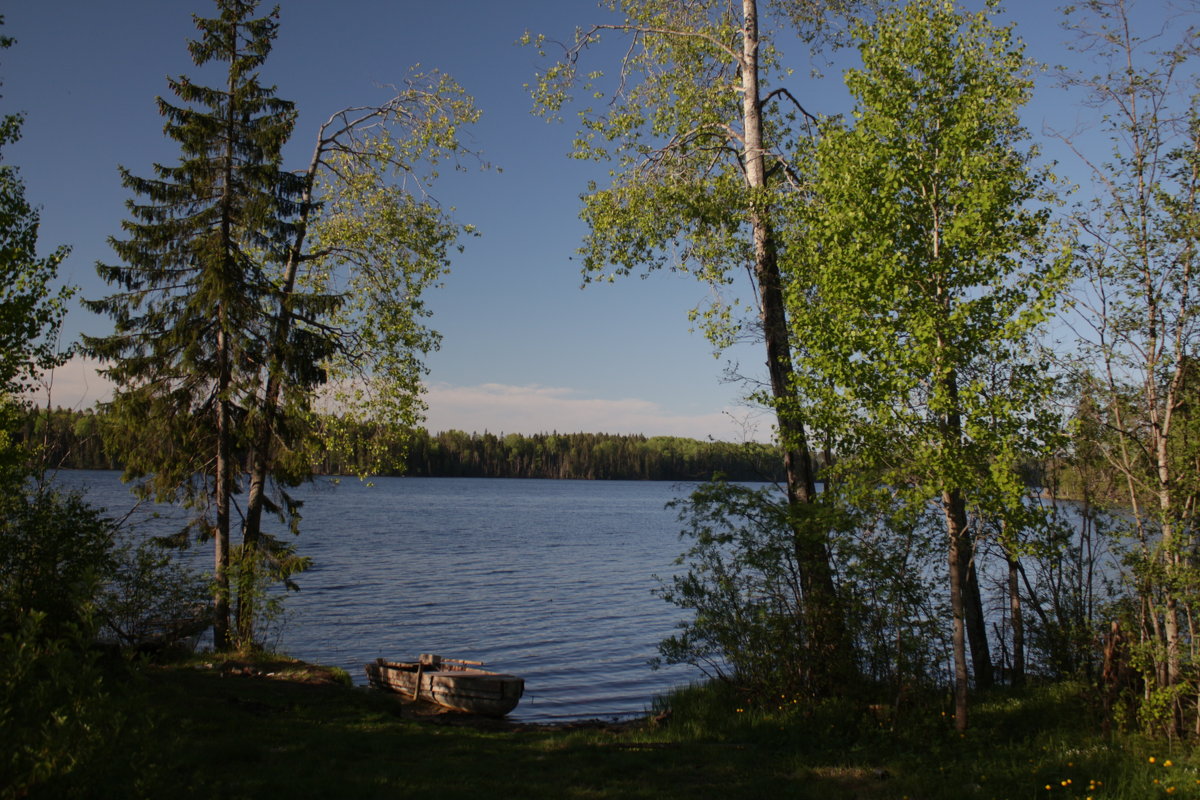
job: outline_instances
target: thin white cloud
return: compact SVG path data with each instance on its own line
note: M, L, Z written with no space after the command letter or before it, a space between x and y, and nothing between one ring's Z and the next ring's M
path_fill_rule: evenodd
M41 376L40 384L26 394L38 407L53 406L79 410L92 407L97 403L111 398L114 384L99 374L100 362L80 356L74 356L63 365Z
M635 398L613 399L594 397L567 387L489 383L470 386L456 386L441 382L430 385L425 396L428 407L426 427L433 432L454 429L475 432L534 434L552 431L676 436L731 441L750 439L764 440L771 433L764 417L744 408L727 408L701 414L679 414L650 401ZM29 394L34 403L77 409L88 408L111 397L113 384L98 373L99 361L76 356L43 378L42 387Z
M569 388L537 385L519 386L491 383L461 387L438 382L430 386L426 396L428 407L426 426L432 431L455 429L479 432L534 434L550 431L684 436L692 438L740 441L746 438L763 438L762 426L746 425L747 409L724 409L702 414L683 414L672 412L653 402L632 398L614 400L589 396Z

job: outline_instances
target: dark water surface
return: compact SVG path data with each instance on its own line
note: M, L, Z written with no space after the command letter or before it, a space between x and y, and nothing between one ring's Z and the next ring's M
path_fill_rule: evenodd
M297 492L305 501L298 551L313 559L313 568L297 577L302 590L287 597L285 618L272 645L297 658L347 668L357 684L365 682L362 664L379 656L410 659L423 652L476 660L526 678L526 695L512 717L529 721L633 715L647 709L655 695L700 677L685 666L653 671L646 664L684 612L651 595L656 574L668 578L683 547L675 514L663 504L690 491L688 483L422 478L380 478L371 487L349 478L334 487L327 479ZM115 472L72 471L60 473L59 483L87 491L90 501L119 516L134 503ZM133 516L139 530L154 534L173 531L170 509L144 507ZM202 547L191 553L201 569L211 569L211 550Z

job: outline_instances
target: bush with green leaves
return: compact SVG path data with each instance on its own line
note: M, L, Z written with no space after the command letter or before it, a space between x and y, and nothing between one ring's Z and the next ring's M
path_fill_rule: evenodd
M0 633L12 633L32 612L42 615L41 631L45 637L54 638L91 626L95 604L106 577L114 567L114 526L99 511L87 505L81 497L40 486L28 488L17 485L0 492Z
M95 796L95 788L113 780L131 787L148 774L147 747L134 746L131 737L150 737L147 714L121 696L128 680L113 680L113 671L125 678L128 667L120 658L104 665L96 640L102 628L116 621L130 629L156 618L174 619L206 594L203 582L183 569L167 554L149 546L119 547L117 526L80 497L40 485L0 480L0 741L8 743L0 757L0 798L34 796L61 797Z
M945 669L951 658L950 643L943 622L949 615L949 597L942 587L945 577L943 510L931 504L918 506L902 502L884 486L860 495L842 511L842 533L834 540L836 561L839 566L840 589L847 612L847 622L855 638L858 669L866 683L886 693L887 701L898 706L914 703L920 689L944 684L950 677Z
M710 676L730 683L753 695L800 689L806 669L805 643L800 584L791 545L786 502L776 492L717 481L701 485L687 499L673 502L687 526L682 535L693 542L677 563L687 566L687 571L663 582L656 593L667 601L693 612L693 618L678 625L678 632L660 643L661 659L670 664L687 663L698 667Z
M821 684L824 666L821 655L813 646L806 596L799 553L804 549L799 539L807 531L827 532L837 528L837 520L820 502L790 509L783 493L771 487L756 488L718 480L700 485L688 498L673 503L686 527L682 535L693 543L677 561L688 569L661 584L655 593L667 601L693 612L692 618L679 624L677 633L660 643L660 662L693 664L710 676L730 683L750 697L807 695ZM798 510L805 519L793 518Z
M834 562L839 564L838 593L854 638L854 666L843 675L835 693L885 692L891 702L941 678L948 650L937 623L944 611L934 586L939 539L932 511L914 516L901 505L851 509L834 507L832 495L803 508L805 519L795 520L781 491L717 481L701 485L687 498L673 503L686 527L682 534L692 544L676 562L687 570L661 582L655 594L693 614L677 626L677 632L660 643L658 663L686 663L699 667L706 675L737 688L748 701L804 697L820 693L821 653L814 649L805 622L812 617L807 611L796 537L806 530L833 531Z
M8 743L0 756L0 798L35 796L73 796L79 772L94 770L99 762L111 761L116 738L127 730L126 719L107 691L95 652L88 651L82 630L52 633L54 626L45 612L18 612L11 628L0 636L0 739Z
M135 543L124 541L115 549L112 568L97 599L100 637L124 646L143 647L172 644L174 640L188 638L212 624L208 582L181 564L176 554L153 540L148 539Z

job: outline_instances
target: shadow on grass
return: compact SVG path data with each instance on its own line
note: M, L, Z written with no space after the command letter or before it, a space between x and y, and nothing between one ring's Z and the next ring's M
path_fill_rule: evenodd
M836 791L801 792L795 773L780 768L763 748L723 745L718 743L653 741L632 731L582 730L544 730L529 726L503 732L404 719L398 699L371 690L307 684L198 669L171 669L152 672L144 689L164 719L172 720L170 742L163 741L162 760L170 764L149 796L258 798L439 796L446 797L646 798L711 796L760 797L765 793L795 797L852 797L835 789L840 776L830 781ZM806 774L799 783L815 785L826 781Z
M969 734L956 735L937 701L907 709L895 718L885 709L848 700L814 704L783 697L766 708L748 709L733 694L708 687L672 696L670 722L660 725L553 728L475 724L459 718L413 719L411 710L393 695L347 686L320 672L241 664L228 668L146 668L123 695L131 708L148 709L157 722L152 734L125 742L130 760L146 766L137 779L58 786L56 796L210 798L438 797L607 798L783 797L840 800L847 798L1079 797L1136 798L1172 779L1176 797L1195 797L1184 781L1194 770L1185 754L1175 755L1170 770L1146 761L1148 743L1135 737L1104 738L1088 715L1085 691L1074 685L1040 687L1017 693L1000 691L976 700Z

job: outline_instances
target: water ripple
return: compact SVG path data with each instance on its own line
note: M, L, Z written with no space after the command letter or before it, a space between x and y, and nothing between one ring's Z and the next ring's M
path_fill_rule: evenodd
M306 502L298 551L314 559L313 568L297 578L303 590L288 597L278 646L295 657L340 666L363 684L362 664L376 657L411 658L424 651L483 661L526 678L527 695L512 716L526 720L627 716L644 712L657 694L699 678L694 671L682 667L653 671L647 666L659 640L671 633L682 612L651 595L656 575L669 576L682 546L674 513L664 503L687 492L688 487L661 483L462 479L382 479L371 488L347 479L333 491L321 483L295 493ZM98 503L119 513L131 504L115 472L62 472L62 483L89 488ZM151 519L148 513L138 521L147 532L172 528L170 517ZM199 547L188 554L200 568L210 569L210 552Z

